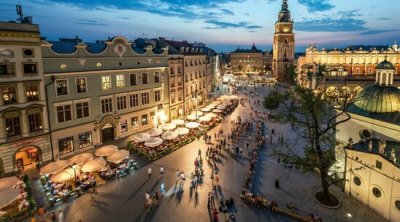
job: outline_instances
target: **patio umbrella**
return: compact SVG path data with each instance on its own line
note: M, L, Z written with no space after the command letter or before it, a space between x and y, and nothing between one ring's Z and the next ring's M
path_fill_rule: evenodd
M77 155L76 155L69 159L68 162L69 165L74 164L81 165L90 160L93 159L93 155L90 153L82 153Z
M210 112L211 110L211 108L205 107L206 108L202 108L201 111L206 112Z
M16 177L6 177L0 179L0 208L2 208L6 207L11 204L18 198L19 194L20 194L19 189L14 189L13 186L17 184L19 181L20 180Z
M177 133L173 131L169 131L167 132L166 132L162 134L162 139L167 140L173 140L177 138L178 137L178 133Z
M52 162L48 164L42 168L41 167L40 173L43 174L52 174L62 170L68 166L68 161L66 160L58 160L54 162Z
M215 108L217 106L214 104L208 104L210 105L206 106L206 108L211 110Z
M205 114L201 111L197 111L197 117L202 116ZM196 111L192 111L191 115L196 115Z
M176 127L176 125L171 123L166 124L162 125L162 129L166 131L174 130Z
M238 96L234 95L231 95L229 98L229 99L234 100L234 99L238 99Z
M220 100L225 100L229 99L229 96L225 95L222 96L220 96L220 97L216 99L219 100L222 101Z
M197 128L201 125L199 123L195 122L190 122L185 125L187 127L185 128L193 129Z
M82 166L81 171L87 173L95 172L95 171L99 170L105 166L106 166L107 162L102 158L96 158L98 159L93 159L87 162Z
M211 121L211 118L206 116L203 116L199 118L199 122L207 122Z
M163 143L163 139L157 137L153 137L155 138L152 138L146 141L144 145L148 147L156 147L162 144Z
M192 115L185 116L187 117L185 118L191 121L196 121L199 117L198 115L196 120L196 116L192 114Z
M223 110L227 108L226 107L225 105L220 105L216 107L218 108L217 109Z
M184 127L180 127L182 128L178 128L174 131L179 135L185 135L189 133L189 129L188 129Z
M205 116L205 117L214 118L218 116L214 113L207 113Z
M121 162L129 157L129 151L127 150L119 150L107 156L107 161L117 164Z
M176 120L172 120L171 123L177 125L184 125L184 120L180 119L174 119Z
M150 132L148 132L151 137L153 137L161 135L163 132L163 130L162 129L154 128L150 130L148 131Z
M219 109L215 109L211 111L214 113L222 113L223 111Z
M134 142L139 143L143 142L149 139L150 139L151 135L150 137L150 134L146 133L137 133L139 134L135 134L132 139L133 139Z
M67 168L54 175L50 178L51 181L57 183L61 183L74 179L75 174L74 173L74 169L72 168Z
M211 103L212 105L216 106L222 103L221 101L213 101L215 102Z
M114 145L106 145L101 147L96 150L95 155L99 157L107 156L112 153L116 151L117 149L118 151L118 147Z

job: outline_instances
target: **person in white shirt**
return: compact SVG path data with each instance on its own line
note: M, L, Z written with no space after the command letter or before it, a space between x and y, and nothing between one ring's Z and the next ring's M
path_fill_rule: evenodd
M148 180L152 179L151 178L152 170L149 166L148 171Z

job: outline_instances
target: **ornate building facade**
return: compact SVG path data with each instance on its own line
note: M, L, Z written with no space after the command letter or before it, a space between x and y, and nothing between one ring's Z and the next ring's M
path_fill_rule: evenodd
M284 73L286 68L290 66L295 64L295 36L293 28L294 23L291 16L288 6L287 0L283 0L282 8L278 16L278 20L275 24L275 30L273 46L273 53L272 70L273 74L277 79L279 81L285 81Z
M36 166L52 160L52 154L50 145L48 119L46 104L45 81L44 83L42 56L39 27L29 22L16 23L6 22L0 22L0 176L17 172L21 172L36 168Z
M399 48L396 44L390 47L366 47L359 46L353 47L349 47L345 49L339 49L327 50L325 49L319 50L314 46L309 46L306 50L306 54L298 59L298 79L303 86L316 88L316 81L307 74L316 72L319 66L325 66L326 70L322 79L317 88L329 94L336 93L342 89L347 90L360 90L366 86L374 83L375 80L376 68L379 63L385 60L385 58L393 64L395 70L394 73L394 85L400 86L400 52Z
M230 65L232 68L232 73L238 75L247 73L250 74L259 74L263 73L264 69L264 67L263 52L255 46L254 42L253 45L250 49L238 49L230 53L229 57L230 61Z
M156 45L148 44L140 39L133 42L129 41L123 37L115 37L104 42L90 43L85 44L79 39L66 39L55 42L42 42L42 49L45 80L48 84L47 89L53 150L55 158L63 158L92 148L99 145L149 129L167 120L168 113L164 113L164 82L165 76L168 71L168 52L166 48L161 48Z

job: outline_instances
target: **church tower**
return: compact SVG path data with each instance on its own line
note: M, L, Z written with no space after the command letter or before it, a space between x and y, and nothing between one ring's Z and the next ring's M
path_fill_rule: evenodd
M286 80L284 75L285 69L291 65L294 65L295 47L295 36L293 32L293 20L291 19L291 15L288 6L287 0L283 0L282 4L282 8L278 16L278 20L275 24L275 30L273 48L273 63L272 67L274 75L280 83Z

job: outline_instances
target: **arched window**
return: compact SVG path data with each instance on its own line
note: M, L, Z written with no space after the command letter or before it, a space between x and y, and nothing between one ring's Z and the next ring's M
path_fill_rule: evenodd
M288 38L285 38L284 41L285 44L288 44L289 43Z

